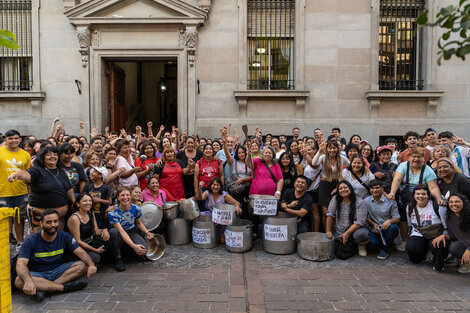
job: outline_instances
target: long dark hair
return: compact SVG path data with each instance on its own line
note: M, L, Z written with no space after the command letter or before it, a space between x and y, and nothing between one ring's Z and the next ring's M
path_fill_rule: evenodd
M246 157L247 152L246 148L240 145L235 149L234 159L237 161L242 161L244 164L245 160L240 160L238 154L239 150L241 149L245 154Z
M278 162L280 166L282 171L284 171L284 167L281 160L286 154L288 158L289 158L290 162L288 166L288 172L293 176L295 176L297 172L296 169L292 154L288 152L283 152L280 156Z
M412 197L409 203L409 207L408 214L411 218L411 215L414 210L417 206L417 202L415 199L415 195L416 191L420 190L424 190L426 191L429 198L428 202L429 201L432 201L432 197L427 185L423 184L419 184L415 186L412 193Z
M350 206L349 219L351 222L354 221L354 218L356 214L356 197L354 189L351 184L347 181L343 180L339 182L338 183L336 187L336 202L337 200L336 207L336 216L339 216L339 213L341 209L341 204L343 200L339 193L339 186L342 184L346 184L350 190L350 202L351 200Z
M356 156L352 158L350 163L348 167L346 168L353 174L352 163L355 159L359 159L363 165L360 171L362 175L360 176L364 175L366 166L365 163L364 159L359 155Z
M78 195L73 204L71 209L67 214L66 218L67 220L75 213L79 211L78 203L80 202L83 197L88 196L90 197L92 201L92 205L91 209L87 213L92 221L94 218L94 214L92 213L94 208L94 206L93 197L87 192L83 192ZM104 217L104 213L105 214L103 210L101 210L100 215L103 215L100 217Z
M50 152L57 154L58 159L57 164L57 168L62 168L63 166L62 162L61 161L59 152L58 148L51 145L43 148L39 151L34 161L34 165L37 166L44 168L46 167L45 164L44 159L46 154Z
M452 193L449 198L453 196L457 196L463 203L463 208L460 214L460 222L459 227L462 232L466 232L470 230L470 202L468 198L462 194L458 193ZM451 214L455 214L452 210L451 211L448 204L447 206L447 214L448 218Z

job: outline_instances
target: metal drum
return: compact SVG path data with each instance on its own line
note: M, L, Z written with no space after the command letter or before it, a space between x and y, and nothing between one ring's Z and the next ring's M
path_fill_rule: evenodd
M166 237L168 244L175 245L182 245L190 243L192 240L192 222L186 220L182 218L177 218L175 219L167 220Z
M252 248L252 225L251 221L244 219L239 219L236 224L227 226L225 233L225 240L226 250L230 252L241 253L248 251Z
M194 220L195 219L200 216L200 211L197 202L194 198L191 198L180 201L180 210L185 220L190 221Z
M166 249L166 243L164 237L158 234L155 234L153 239L147 240L147 250L146 255L147 259L153 261L157 260L162 257Z
M157 228L160 224L162 220L163 215L163 211L162 208L152 201L146 201L148 202L144 202L141 206L142 216L141 218L142 222L148 230L149 231L151 231Z
M253 215L264 216L276 216L278 209L278 200L276 197L267 195L255 195L249 195L249 213Z
M335 255L335 245L334 240L327 239L324 233L314 232L306 232L297 235L297 251L299 256L304 259L314 261L327 261L333 259Z
M236 214L236 206L231 204L226 204L220 203L215 205L212 212L212 221L217 224L222 225L231 225L235 224L238 220L238 218Z
M284 212L278 212L277 216L269 216L264 218L263 225L263 247L266 252L274 254L280 254L282 255L295 253L296 249L296 241L295 237L297 233L297 216Z
M174 219L178 217L179 211L179 202L168 202L164 203L164 217L167 219Z
M217 247L219 240L219 236L218 229L217 225L213 223L210 215L202 215L193 221L192 235L193 245L194 247L206 249L213 248Z

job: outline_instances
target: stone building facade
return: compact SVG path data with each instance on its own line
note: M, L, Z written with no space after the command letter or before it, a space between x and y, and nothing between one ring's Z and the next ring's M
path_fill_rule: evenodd
M293 10L289 12L291 37L285 47L275 48L291 60L285 70L294 83L273 89L270 81L262 88L249 88L253 73L260 64L253 61L262 50L258 45L253 55L253 41L249 34L256 23L265 24L268 14L250 13L249 0L33 0L31 4L31 41L30 88L15 91L4 87L0 93L0 121L3 129L16 128L24 134L37 134L44 137L48 134L51 122L57 115L64 122L68 133L78 133L79 121L84 120L88 128L96 125L100 131L112 121L119 128L132 117L143 122L159 104L166 88L172 84L173 96L164 102L181 130L200 133L206 136L217 136L220 126L230 124L237 128L246 123L252 132L257 124L265 133L290 134L292 126L299 126L302 135L311 135L317 126L328 131L338 125L346 137L356 132L378 145L380 136L398 136L411 129L422 133L428 127L444 130L453 130L460 136L470 139L470 61L464 62L454 58L437 66L437 42L442 30L425 28L420 33L419 58L415 67L421 86L413 88L382 88L380 62L385 62L380 33L387 23L381 13L383 0L292 0ZM113 72L109 65L124 68L126 98L111 100L119 85L108 85ZM439 8L454 2L449 0L423 1L433 17ZM138 111L126 100L135 91L135 102L144 103L147 90L151 101ZM130 90L134 71L138 73L136 86L149 85L136 91ZM115 110L119 102L123 106L121 120L115 120ZM273 35L270 43L274 48L278 39L285 40L285 35ZM164 74L155 74L161 60L166 62ZM155 116L164 116L161 110Z

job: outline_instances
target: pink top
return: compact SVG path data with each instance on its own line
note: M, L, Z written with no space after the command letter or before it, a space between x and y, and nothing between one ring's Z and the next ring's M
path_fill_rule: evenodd
M151 201L155 203L160 206L164 206L163 205L167 200L167 196L165 192L161 189L159 189L157 197L154 197L148 188L142 191L141 198L143 202Z
M269 195L274 196L276 191L277 185L272 178L266 167L264 162L261 161L261 159L256 158L252 160L254 169L254 177L251 185L249 194L252 195L252 194ZM276 182L283 178L282 172L279 164L276 164L272 166L271 165L270 169L276 180Z

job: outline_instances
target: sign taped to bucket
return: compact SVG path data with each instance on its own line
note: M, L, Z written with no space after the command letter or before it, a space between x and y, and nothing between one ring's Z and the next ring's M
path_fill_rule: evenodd
M225 244L230 247L238 248L242 248L243 246L243 232L234 232L229 230L225 230Z
M201 244L210 244L211 242L211 229L201 228L193 228L192 231L193 242Z
M277 199L254 199L253 204L253 214L258 215L268 215L273 216L271 215L276 215L277 211Z
M288 230L287 225L275 225L265 224L264 227L264 236L266 240L273 241L288 241Z
M233 219L234 211L224 210L220 210L214 207L212 213L212 221L217 224L222 225L231 225L233 221Z

